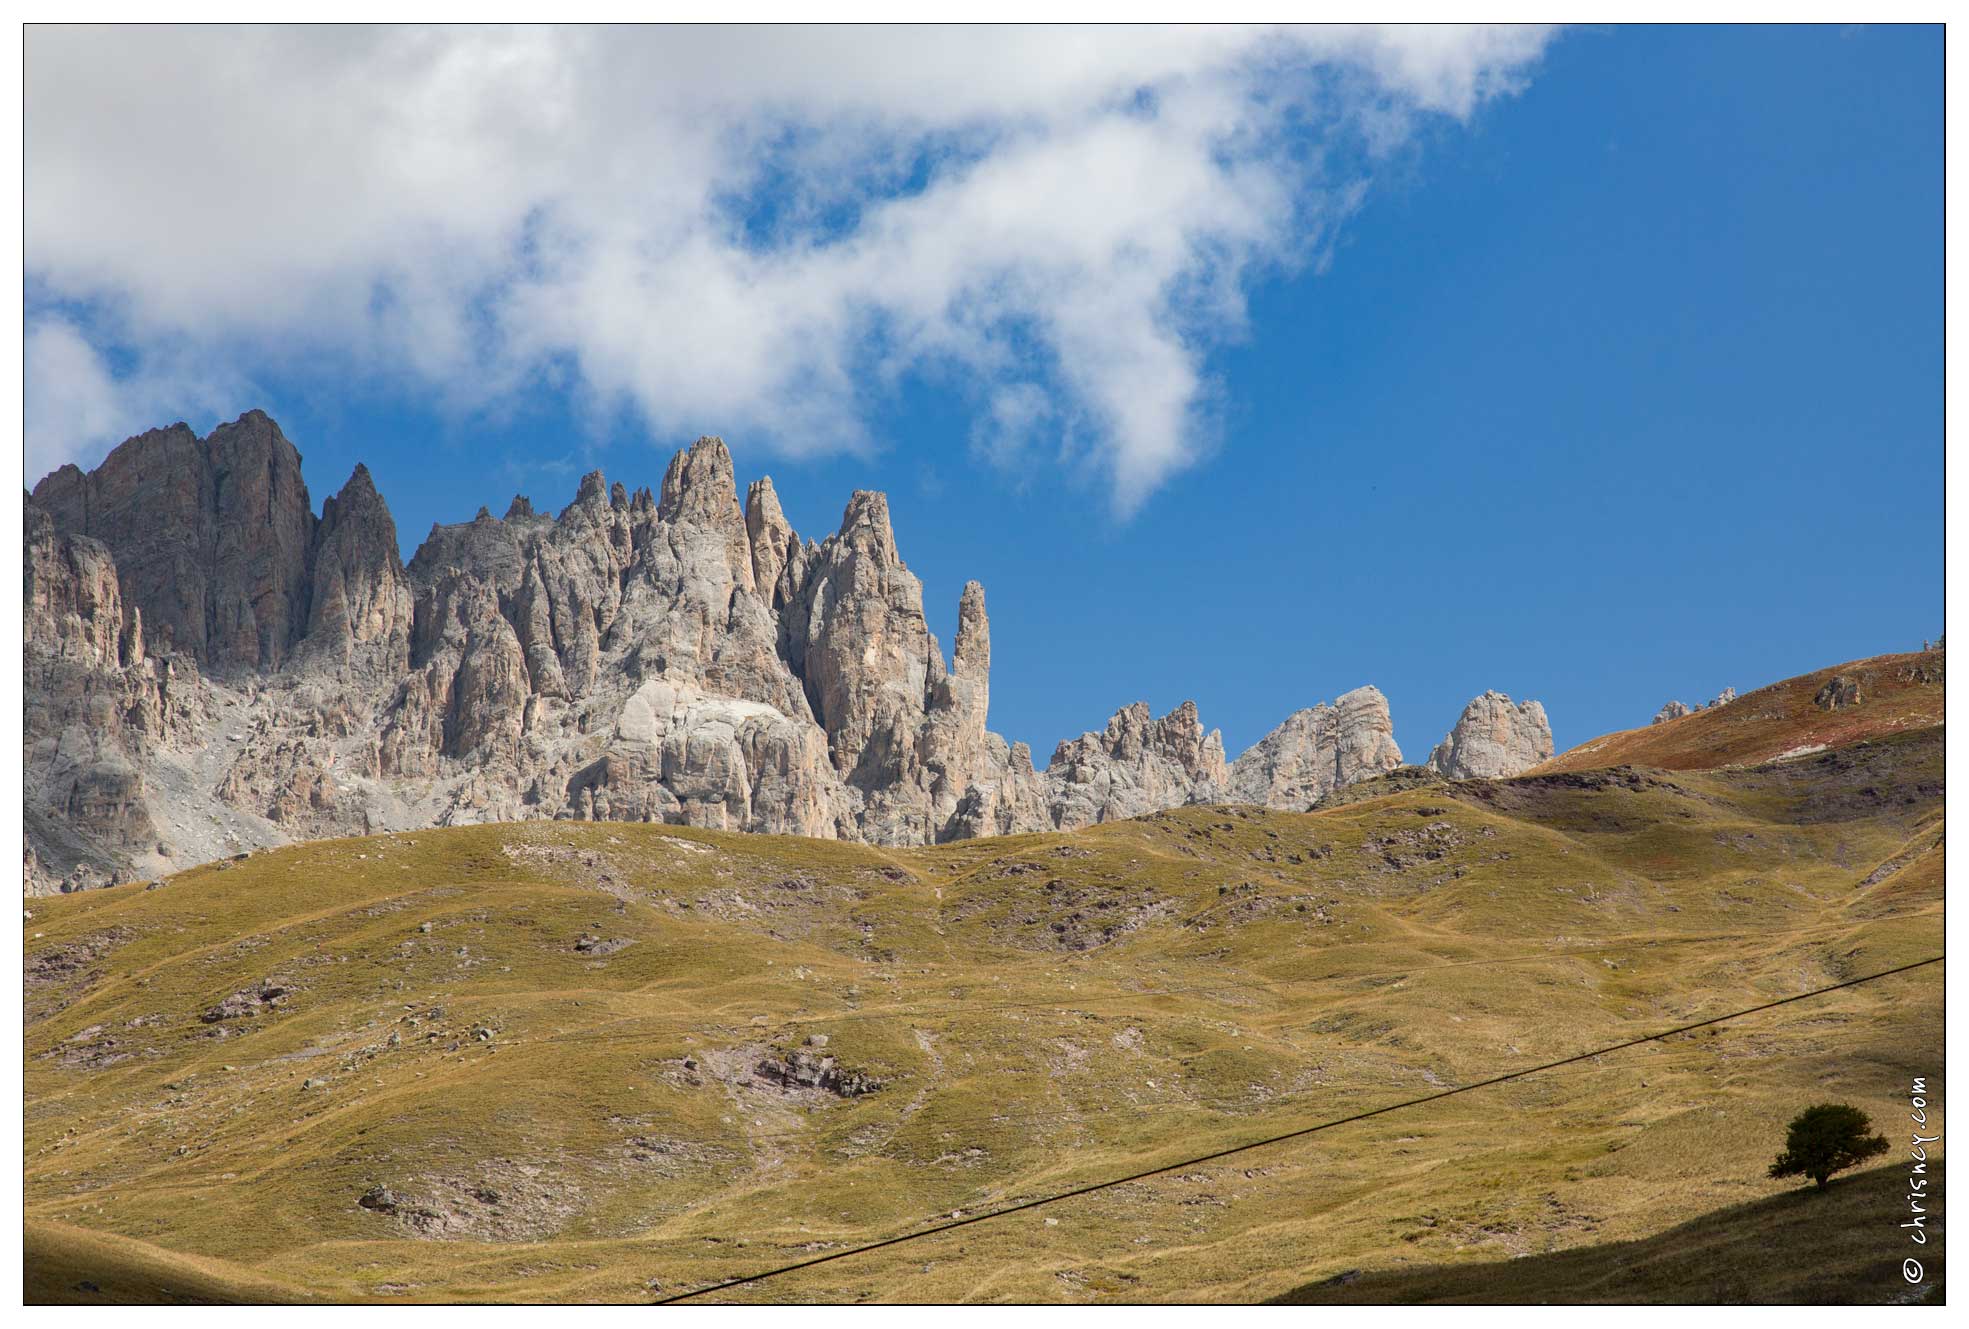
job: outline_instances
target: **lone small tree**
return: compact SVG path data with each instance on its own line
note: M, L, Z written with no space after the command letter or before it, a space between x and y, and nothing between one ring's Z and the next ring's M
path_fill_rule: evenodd
M1825 1188L1831 1175L1888 1151L1889 1143L1883 1135L1871 1134L1870 1118L1861 1110L1844 1104L1822 1104L1808 1108L1790 1123L1785 1148L1770 1165L1769 1177L1778 1178L1803 1175L1811 1177L1819 1188Z

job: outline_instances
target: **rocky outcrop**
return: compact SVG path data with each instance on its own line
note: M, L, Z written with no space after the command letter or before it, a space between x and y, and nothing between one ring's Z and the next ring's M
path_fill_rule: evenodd
M830 776L824 735L816 728L763 703L705 694L686 684L652 678L629 697L617 720L611 743L591 780L577 779L573 806L582 819L657 821L721 829L833 837L852 826L851 804Z
M36 890L211 859L286 839L503 819L626 819L903 844L1090 825L1184 804L1236 799L1300 809L1327 792L1399 765L1386 699L1369 687L1296 714L1232 765L1190 701L1157 719L1143 702L1119 710L1104 729L1060 744L1046 768L988 728L992 642L983 586L964 586L950 656L927 627L920 582L901 558L883 494L854 493L837 530L816 544L793 529L768 478L740 493L724 442L705 437L673 458L656 493L587 475L558 515L516 495L504 514L433 527L406 566L388 506L364 466L313 514L295 448L268 417L254 411L200 439L182 424L129 439L92 473L66 467L43 480L27 505L28 857Z
M155 863L158 836L144 771L149 752L174 737L190 735L200 717L197 674L191 663L149 648L140 609L125 606L114 560L105 545L85 536L60 533L48 513L30 499L24 510L23 776L27 887L30 893L109 883Z
M756 1065L753 1072L755 1080L786 1091L819 1090L844 1098L855 1098L879 1091L883 1087L882 1081L867 1073L844 1068L834 1055L824 1050L828 1042L827 1035L809 1035L804 1044L779 1057L765 1056Z
M67 465L42 480L32 496L64 532L101 540L116 560L125 600L142 611L151 632L197 660L202 670L225 678L280 667L302 636L308 621L309 564L315 523L301 475L301 457L269 418L255 410L199 439L183 423L139 436L118 447L91 473Z
M959 805L970 789L987 783L999 787L1031 775L1030 751L1016 758L1004 739L987 729L991 649L983 586L972 580L962 589L952 666L946 674L933 666L942 663L933 635L930 639L933 681L917 746L921 786L928 805L929 826L936 840L958 838L956 819Z
M917 746L935 686L944 682L943 658L923 618L921 583L904 565L895 544L885 495L861 490L851 497L838 532L825 541L781 612L780 641L787 662L802 679L814 718L826 733L835 772L860 796L875 839L884 842L920 842L928 837L919 797L924 781Z
M1814 704L1821 709L1831 711L1860 704L1863 698L1859 679L1836 674L1826 682L1814 697Z
M1140 701L1115 713L1102 733L1090 732L1059 745L1047 769L1052 829L1069 829L1132 817L1171 806L1225 800L1229 776L1220 732L1203 730L1194 702L1187 701L1157 720L1146 703Z
M1369 685L1342 695L1336 702L1299 710L1236 760L1230 772L1229 793L1234 800L1280 808L1307 808L1332 790L1391 771L1403 763L1385 696Z
M1692 706L1678 700L1671 700L1663 705L1652 719L1651 724L1657 725L1692 714L1730 704L1738 698L1734 687L1727 687L1708 703Z
M799 538L785 517L770 478L763 477L749 486L745 507L745 518L756 593L775 611L784 605L790 592L782 587L781 576L794 564L796 585L800 576L798 568L802 552Z
M140 661L145 654L140 611L133 611L127 632L117 568L108 550L97 540L59 533L49 515L31 500L24 508L24 634L30 655L43 662L64 661L90 673L118 668L129 654Z
M327 664L355 669L366 676L393 681L407 669L414 608L410 586L399 553L396 526L366 467L359 464L340 493L326 501L310 542L309 613L303 647Z
M1002 769L986 772L967 787L953 810L944 839L952 840L1040 831L1054 828L1055 809L1058 799L1056 784L1034 770L1029 746L1022 742L1011 744Z
M1426 766L1449 779L1502 778L1517 775L1550 758L1554 750L1549 722L1541 703L1534 701L1513 704L1507 695L1492 690L1471 700L1445 739L1432 752Z

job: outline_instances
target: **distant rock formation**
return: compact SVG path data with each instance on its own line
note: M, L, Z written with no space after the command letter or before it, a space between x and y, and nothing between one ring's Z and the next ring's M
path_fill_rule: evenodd
M1337 701L1297 711L1236 760L1230 774L1230 795L1234 800L1280 808L1306 808L1336 788L1386 773L1401 765L1402 757L1393 737L1393 726L1386 698L1371 685L1343 694Z
M1189 803L1244 801L1300 811L1328 792L1400 765L1386 698L1370 686L1296 713L1233 763L1190 701L1158 719L1143 702L1120 709L1103 729L1059 744L1046 768L987 727L992 643L983 587L965 585L950 657L927 627L920 583L899 555L883 494L854 493L835 532L815 543L791 528L769 478L750 484L741 505L728 449L709 437L673 457L656 494L589 475L557 516L516 495L503 516L434 527L405 566L390 509L363 465L314 515L294 445L257 410L201 439L182 423L127 440L90 473L68 465L43 479L26 502L26 858L30 891L67 889L158 872L290 839L507 819L626 819L903 844L1090 825Z
M1116 713L1102 733L1091 732L1058 745L1046 771L1052 828L1067 829L1122 819L1184 803L1222 801L1229 775L1220 732L1205 732L1193 702L1186 701L1168 715L1155 720L1146 703L1138 702Z
M1514 705L1506 694L1490 690L1471 700L1450 732L1432 752L1427 767L1450 779L1503 778L1516 775L1552 757L1554 748L1548 718L1541 704L1533 700Z
M1727 687L1708 703L1692 706L1678 700L1671 700L1663 705L1653 718L1650 724L1657 725L1703 711L1727 705L1738 699L1734 687Z
M1864 699L1859 679L1836 674L1827 681L1814 697L1814 704L1821 709L1831 711L1857 705Z
M300 456L266 415L254 410L200 440L183 423L148 433L119 446L96 470L85 474L71 464L49 475L34 489L34 500L64 533L92 537L107 545L115 557L126 598L143 609L152 632L169 632L176 648L194 654L206 672L227 678L280 667L306 631L310 552L315 522L300 471Z

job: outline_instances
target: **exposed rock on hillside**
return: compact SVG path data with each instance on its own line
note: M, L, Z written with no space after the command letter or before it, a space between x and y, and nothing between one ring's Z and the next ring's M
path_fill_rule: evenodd
M225 677L281 666L307 627L310 553L315 524L296 451L267 416L254 410L200 440L183 423L150 432L121 444L91 473L66 465L41 481L32 495L63 532L102 540L116 560L126 600L142 610L151 630L168 646L192 652L206 672Z
M823 1051L828 1041L826 1035L812 1035L802 1045L785 1054L783 1058L767 1057L760 1060L753 1071L754 1080L789 1091L821 1090L842 1098L857 1098L882 1089L882 1082L869 1074L842 1067L835 1056Z
M304 647L317 653L323 664L351 667L372 678L394 680L407 670L415 604L400 557L396 526L365 465L358 465L341 492L326 501L310 542L309 608Z
M1402 762L1385 696L1369 685L1342 695L1336 702L1299 710L1236 760L1231 769L1229 793L1236 800L1279 808L1307 808L1334 789L1396 769Z
M1827 681L1814 698L1814 702L1820 709L1829 711L1857 705L1864 699L1858 680L1842 675L1836 675Z
M1620 765L1682 770L1718 769L1785 760L1911 729L1942 725L1945 711L1945 651L1936 649L1853 660L1766 685L1735 699L1729 693L1675 721L1599 735L1554 758L1540 772L1597 770Z
M314 515L296 450L267 416L253 411L202 439L182 424L129 439L91 473L67 466L44 479L27 502L27 856L31 890L50 890L162 870L288 839L492 820L562 818L637 820L903 844L1088 825L1189 803L1238 799L1300 810L1327 792L1399 765L1386 699L1369 687L1296 714L1232 765L1189 701L1157 720L1143 702L1119 710L1104 729L1060 744L1047 768L987 728L992 644L983 587L965 585L949 659L925 622L921 584L901 558L883 494L854 493L835 532L816 544L791 528L769 478L751 484L741 507L729 450L707 437L672 458L657 494L588 475L557 516L516 495L504 515L433 527L406 567L389 507L364 466Z
M1699 707L1692 707L1679 700L1670 700L1663 705L1654 716L1651 723L1657 725L1694 713Z
M1102 733L1090 732L1058 745L1045 775L1055 791L1050 799L1054 828L1066 829L1132 817L1171 806L1224 800L1228 773L1220 732L1203 730L1194 703L1186 701L1161 719L1154 719L1147 704L1139 701L1115 713Z
M1470 702L1451 731L1429 756L1428 767L1452 779L1499 778L1516 775L1550 758L1554 750L1549 721L1541 704L1533 700L1514 705L1507 695L1489 690Z
M1679 700L1672 700L1664 704L1652 719L1651 724L1657 725L1692 714L1728 705L1738 699L1734 687L1727 687L1708 703L1692 706Z
M831 779L824 733L764 703L706 694L689 685L655 677L631 694L617 719L613 739L589 780L578 777L572 808L581 819L657 821L733 829L830 837L853 826L849 802Z
M91 538L59 533L48 515L30 503L25 511L23 762L27 877L43 889L107 884L132 873L131 863L153 863L159 835L149 808L144 770L148 754L175 737L190 738L202 713L198 676L192 662L149 648L140 609L126 611L115 564L106 546Z

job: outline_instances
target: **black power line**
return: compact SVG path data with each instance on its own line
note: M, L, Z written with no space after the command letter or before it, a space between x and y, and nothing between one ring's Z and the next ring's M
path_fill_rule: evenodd
M1571 1056L1432 1094L1392 1104L1220 1150L938 1224L931 1227L723 1281L658 1299L654 1304L671 1304L943 1233L955 1229L1120 1186L1179 1169L1196 1166L1275 1144L1286 1142L1367 1119L1505 1083L1721 1023L1943 962L1945 955L1930 958Z

